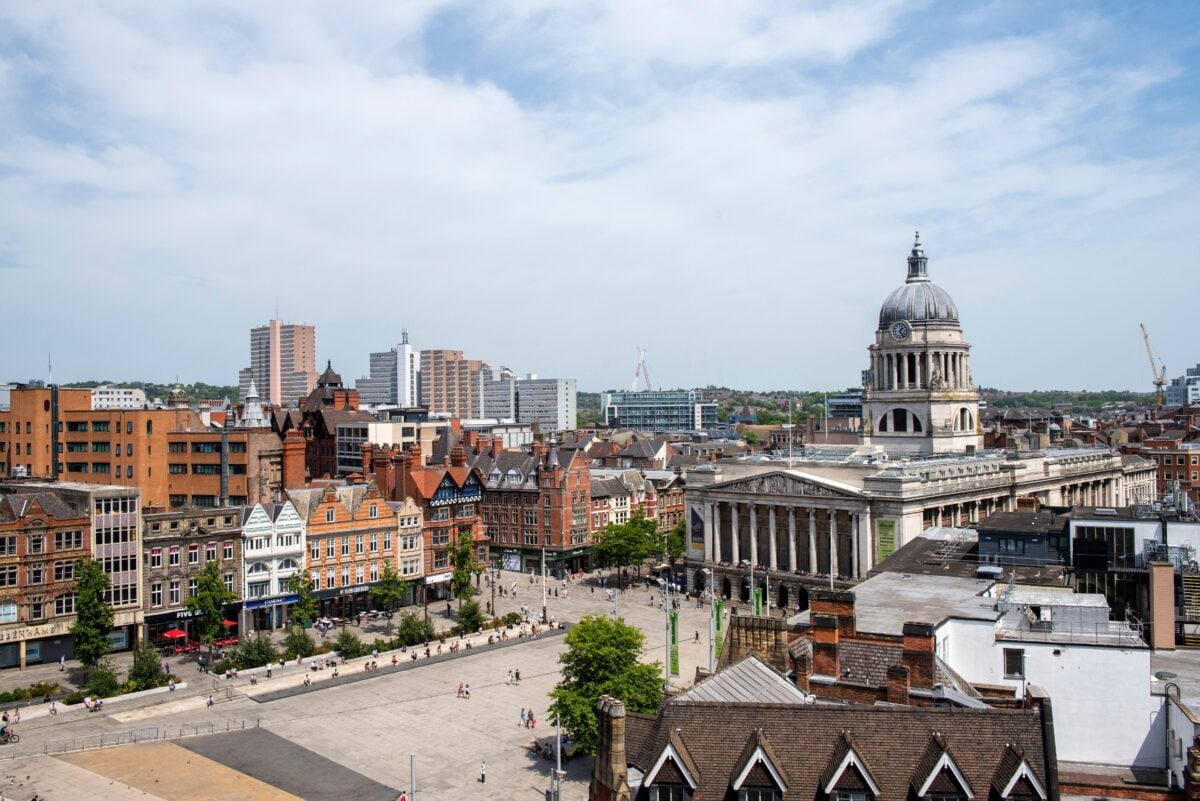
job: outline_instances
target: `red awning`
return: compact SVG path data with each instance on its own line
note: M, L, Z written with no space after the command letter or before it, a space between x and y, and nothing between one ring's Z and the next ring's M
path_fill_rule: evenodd
M186 638L188 633L179 629L171 629L163 633L163 636L171 639Z
M238 624L234 621L228 620L224 620L222 624L226 627L232 627L237 625Z

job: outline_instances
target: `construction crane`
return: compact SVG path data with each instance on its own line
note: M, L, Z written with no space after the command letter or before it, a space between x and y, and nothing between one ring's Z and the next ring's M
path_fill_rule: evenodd
M1164 400L1163 391L1166 381L1166 366L1161 361L1156 359L1153 353L1148 333L1144 325L1140 323L1146 350L1152 371L1153 381L1155 388L1155 399L1157 408L1161 408ZM1156 368L1156 360L1159 366Z
M646 352L644 348L638 347L639 360L635 369L631 386L631 392L637 391L639 375L645 384L645 390L651 390L653 389L645 358Z

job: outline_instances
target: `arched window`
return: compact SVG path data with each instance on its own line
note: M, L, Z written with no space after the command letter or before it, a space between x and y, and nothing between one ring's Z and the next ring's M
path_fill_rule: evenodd
M268 564L264 562L258 562L251 565L247 572L249 575L253 575L269 573L270 569Z
M909 431L909 412L904 409L896 409L893 413L894 430L897 432L905 432Z
M912 415L912 431L919 433L923 432L923 425L919 417L915 414Z
M889 432L890 428L890 412L886 412L879 418L878 431L882 433Z
M294 559L288 558L282 560L279 565L279 571L294 571L299 569L299 564Z

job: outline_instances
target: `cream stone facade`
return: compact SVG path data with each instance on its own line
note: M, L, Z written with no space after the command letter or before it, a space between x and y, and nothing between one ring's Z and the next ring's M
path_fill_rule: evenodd
M1048 506L1124 504L1134 486L1143 491L1145 467L1105 448L1069 448L1022 451L983 450L979 432L978 394L971 377L968 345L963 339L956 306L945 291L929 283L925 257L918 241L910 254L908 282L884 301L864 377L864 428L859 446L807 446L790 459L754 457L712 463L687 471L689 581L692 587L714 585L718 594L747 600L752 585L766 590L771 606L806 606L808 588L849 587L927 527L974 525L994 512L1016 510L1022 501Z

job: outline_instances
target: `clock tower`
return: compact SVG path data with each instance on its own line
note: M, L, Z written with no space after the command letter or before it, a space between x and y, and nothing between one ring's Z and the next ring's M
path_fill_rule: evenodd
M889 295L882 305L874 343L869 347L869 369L864 372L862 444L878 445L895 454L926 454L959 452L982 445L978 416L978 393L971 376L968 345L963 338L957 308L947 292L931 282L927 272L927 260L917 234L908 261L907 281Z

